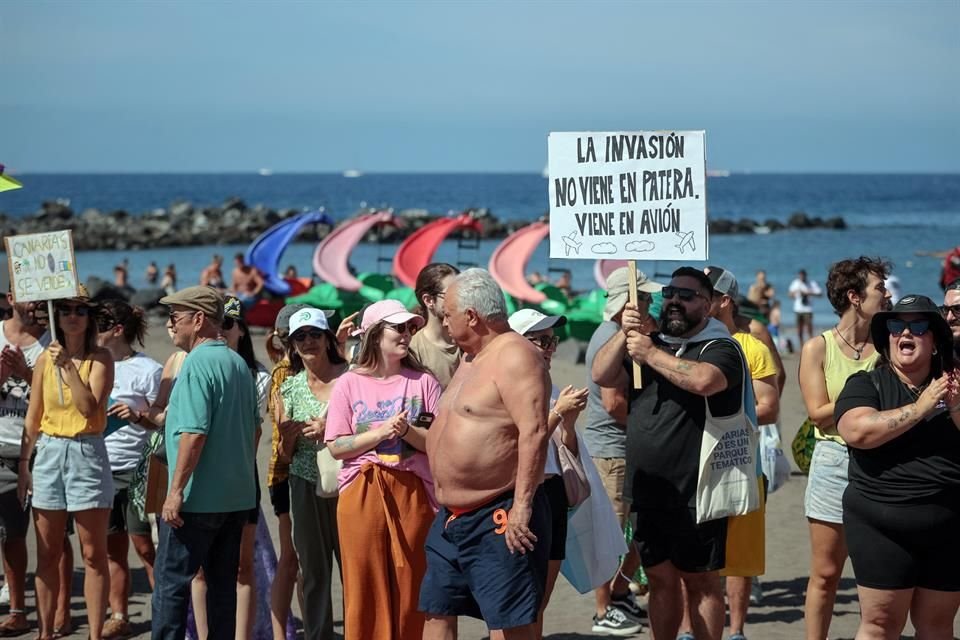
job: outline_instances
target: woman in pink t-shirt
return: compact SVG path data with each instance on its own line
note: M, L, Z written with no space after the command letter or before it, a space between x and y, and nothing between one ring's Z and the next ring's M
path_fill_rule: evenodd
M418 591L426 568L425 541L434 516L433 484L425 452L426 428L415 425L420 414L435 412L441 389L436 379L427 373L408 348L413 332L425 323L421 317L408 312L399 301L385 300L367 307L361 323L362 338L355 368L339 378L331 394L324 437L333 456L344 462L338 477L340 494L337 515L342 560L345 640L375 638L387 640L421 639L425 616L417 611Z

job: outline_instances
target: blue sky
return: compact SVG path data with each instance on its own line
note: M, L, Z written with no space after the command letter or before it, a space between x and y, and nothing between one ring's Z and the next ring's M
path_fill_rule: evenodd
M546 165L546 135L552 130L706 129L710 167L758 171L960 171L960 2L554 2L75 2L5 1L0 12L0 162L22 171L246 171L268 166L276 171L540 171Z

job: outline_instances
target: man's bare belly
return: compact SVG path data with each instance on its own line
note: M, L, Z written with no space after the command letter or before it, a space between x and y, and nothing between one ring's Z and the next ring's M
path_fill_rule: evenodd
M518 431L503 404L488 367L496 366L496 357L485 357L480 361L461 364L441 400L437 420L428 433L427 451L434 479L437 499L444 506L457 509L473 509L514 487L518 462L517 443Z

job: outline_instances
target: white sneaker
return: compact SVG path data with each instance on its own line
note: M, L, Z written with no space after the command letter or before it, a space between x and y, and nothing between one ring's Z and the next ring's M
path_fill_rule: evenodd
M1 590L0 588L0 605L5 605L9 604L10 600L9 585L5 581Z
M608 606L603 617L594 616L593 621L592 632L595 633L621 637L633 635L641 632L643 627L642 624L632 621L620 610L612 606Z
M749 599L750 605L759 605L763 600L763 591L758 577L753 577L751 585L751 589Z

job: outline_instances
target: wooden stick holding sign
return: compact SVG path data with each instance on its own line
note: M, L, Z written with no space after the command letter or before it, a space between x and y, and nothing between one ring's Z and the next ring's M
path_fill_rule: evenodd
M48 306L50 335L56 338L54 300L79 296L79 288L72 239L72 232L68 230L47 232L5 237L4 243L7 256L11 288L15 304L46 301ZM62 374L58 367L58 387L60 404L64 403Z
M638 300L638 289L637 266L635 260L628 260L627 264L629 280L629 303L638 309L644 315L643 319L644 323L649 317L649 305L645 305L641 310ZM632 360L633 382L633 387L638 390L643 388L642 382L641 367L637 362Z
M56 339L55 314L54 304L52 299L47 299L48 315L48 330L52 339ZM56 370L58 383L58 395L60 404L63 405L65 402L63 387L63 381L61 369L58 366Z

